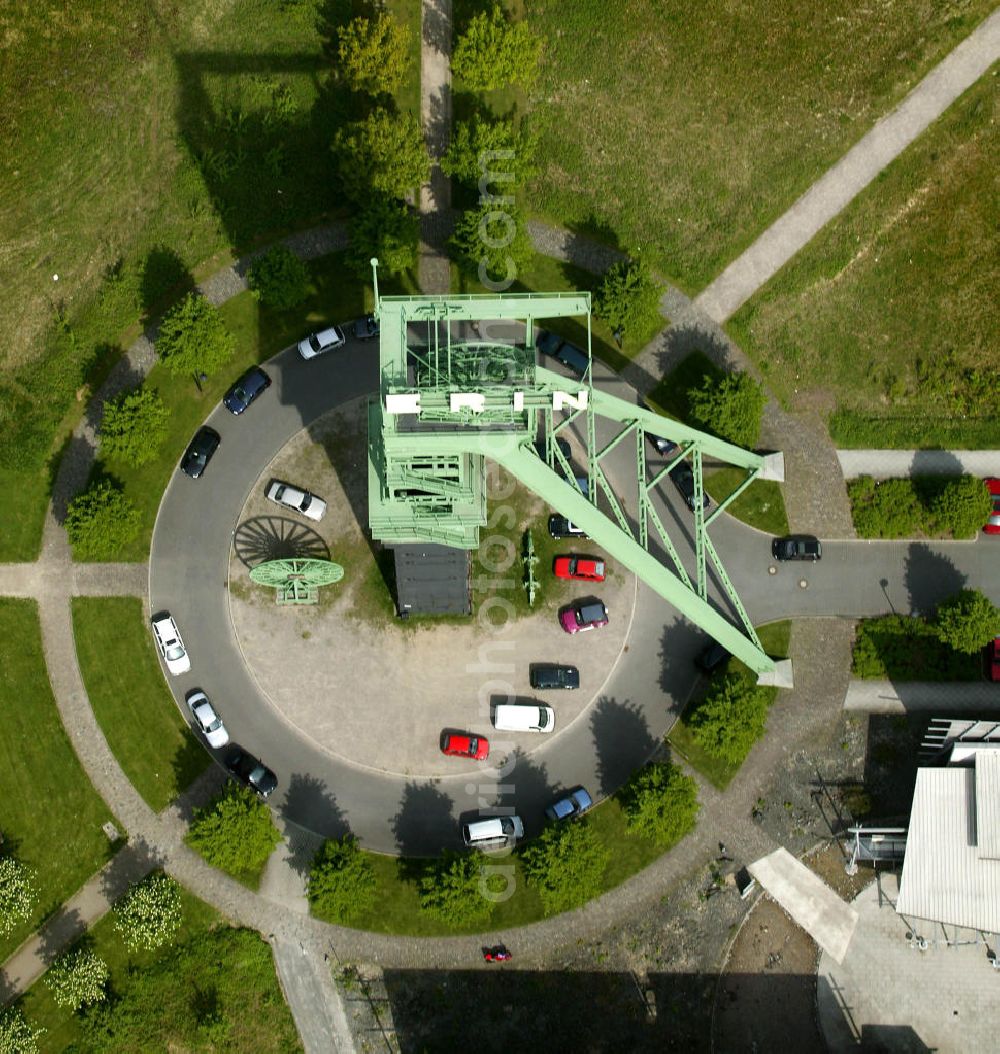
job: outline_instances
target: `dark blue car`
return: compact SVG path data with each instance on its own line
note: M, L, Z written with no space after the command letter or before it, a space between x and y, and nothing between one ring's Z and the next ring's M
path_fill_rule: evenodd
M582 350L550 331L542 330L538 335L536 342L537 349L543 354L551 356L582 378L585 374L589 364L587 355Z
M271 385L271 379L265 371L257 365L248 370L232 385L223 398L223 404L233 415L239 415L266 389Z

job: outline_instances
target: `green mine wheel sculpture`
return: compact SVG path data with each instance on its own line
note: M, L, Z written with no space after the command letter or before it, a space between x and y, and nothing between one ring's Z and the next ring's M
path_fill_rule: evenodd
M276 591L276 601L278 605L306 605L318 603L319 587L339 582L344 576L344 568L332 561L317 559L278 559L259 564L250 570L250 578L257 584L274 587Z

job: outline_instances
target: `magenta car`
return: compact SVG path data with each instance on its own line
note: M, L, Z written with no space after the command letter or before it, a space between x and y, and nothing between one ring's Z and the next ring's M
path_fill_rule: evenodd
M608 625L608 612L602 601L593 599L575 601L560 611L559 616L560 624L565 631L572 634Z

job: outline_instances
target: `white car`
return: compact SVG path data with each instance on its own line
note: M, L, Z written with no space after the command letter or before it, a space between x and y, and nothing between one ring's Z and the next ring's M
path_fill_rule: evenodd
M174 676L188 672L191 667L190 660L178 630L175 620L168 612L164 612L152 618L152 628L157 646L168 670Z
M206 694L200 690L190 692L186 699L197 727L204 735L210 747L219 748L227 744L230 738L221 719L212 706Z
M335 325L312 334L298 343L298 352L303 359L308 360L335 349L345 344L345 336L339 326Z
M293 510L317 522L323 518L327 509L327 505L325 501L307 491L284 482L277 480L272 480L266 491L266 496L269 500Z

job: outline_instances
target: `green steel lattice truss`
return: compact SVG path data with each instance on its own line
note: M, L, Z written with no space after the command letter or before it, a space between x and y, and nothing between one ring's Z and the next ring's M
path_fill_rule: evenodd
M756 478L782 478L781 455L760 456L593 388L590 365L581 381L573 381L535 364L534 329L536 320L573 317L586 324L586 358L590 361L590 294L578 293L379 297L376 272L376 310L380 325L380 391L369 405L369 526L373 537L390 545L422 541L469 549L478 547L479 528L486 524L485 458L495 461L580 527L607 552L758 673L774 670L774 662L764 653L747 614L708 535L709 524ZM650 498L670 469L686 458L692 465L695 487L694 529L696 573L692 582ZM701 508L703 456L745 468L747 478L706 516ZM622 501L613 491L600 463L618 444L632 444L636 464L631 524ZM557 435L575 423L586 438L588 497L574 483L574 472L554 441ZM520 346L455 336L455 323L469 325L504 319L524 326ZM650 478L645 459L645 431L678 443L677 455ZM707 600L706 562L710 562L741 625L734 625ZM611 441L597 446L596 418L622 426ZM653 534L669 557L664 563L648 549ZM540 428L544 439L544 458L535 450Z
M250 577L255 583L276 588L276 604L283 605L297 604L302 605L318 603L318 592L320 587L338 582L344 577L344 568L329 560L311 559L281 559L264 562L251 568Z

